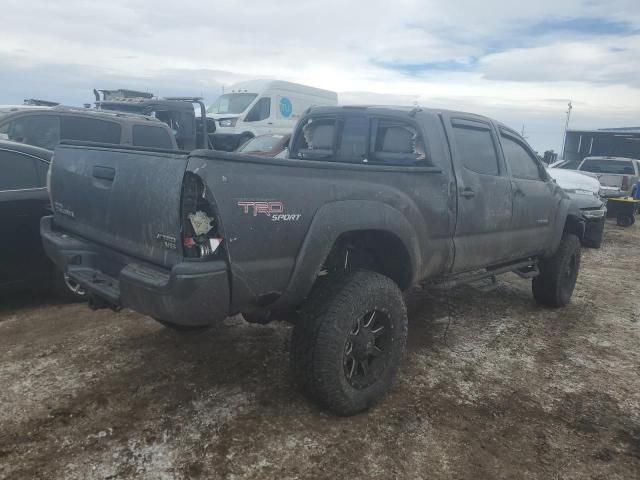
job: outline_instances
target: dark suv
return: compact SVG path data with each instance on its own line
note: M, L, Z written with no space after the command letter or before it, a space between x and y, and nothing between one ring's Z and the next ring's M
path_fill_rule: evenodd
M62 140L77 140L173 150L178 148L172 131L166 124L152 117L119 112L106 112L83 108L60 106L49 107L43 106L0 107L0 140L10 140L51 150Z
M40 218L51 211L45 184L46 175L54 148L62 140L79 140L169 150L174 150L178 148L172 131L166 124L152 117L120 112L108 112L70 107L37 105L31 106L0 107L0 221L6 231L0 238L0 290L14 289L20 287L37 287L51 285L58 297L70 300L83 298L86 292L79 285L53 266L43 253L38 227Z

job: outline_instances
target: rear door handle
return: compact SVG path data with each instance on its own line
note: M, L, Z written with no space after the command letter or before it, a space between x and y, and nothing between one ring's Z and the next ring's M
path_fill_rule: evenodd
M467 198L471 198L475 196L475 192L469 188L468 187L464 189L460 192L460 194L461 196Z
M113 181L115 177L115 169L110 167L98 166L93 166L93 177L109 181Z

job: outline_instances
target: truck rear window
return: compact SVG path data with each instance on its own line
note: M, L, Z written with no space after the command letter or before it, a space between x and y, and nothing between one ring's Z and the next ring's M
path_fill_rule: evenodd
M296 139L292 154L294 158L352 163L379 164L405 166L427 165L429 162L427 157L425 143L418 129L408 122L391 118L379 118L352 114L337 118L310 118L305 124Z
M617 160L595 159L586 159L581 166L580 169L581 170L593 173L617 174L630 175L634 175L635 173L632 162L631 160Z
M133 146L166 149L172 150L174 147L168 132L163 127L142 125L133 125Z

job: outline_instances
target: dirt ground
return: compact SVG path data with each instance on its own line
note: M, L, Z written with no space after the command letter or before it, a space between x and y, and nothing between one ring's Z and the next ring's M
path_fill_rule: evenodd
M583 251L583 266L572 304L561 310L544 310L533 303L529 282L514 276L504 276L493 291L463 286L447 294L416 291L408 295L410 334L408 351L397 383L383 402L368 413L351 418L337 418L308 403L295 389L288 372L289 324L277 322L266 326L250 325L235 317L205 334L180 336L133 312L90 311L85 305L66 305L27 296L2 298L0 309L0 478L122 479L127 478L169 479L208 478L233 479L356 478L379 479L636 479L640 478L640 298L636 297L640 266L640 226L623 229L608 223L603 249Z

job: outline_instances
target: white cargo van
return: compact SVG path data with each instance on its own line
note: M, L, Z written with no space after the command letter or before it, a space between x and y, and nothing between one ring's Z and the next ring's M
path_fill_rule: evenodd
M337 93L330 91L285 81L269 80L252 80L231 85L207 110L207 116L216 119L216 132L213 136L214 147L223 150L233 150L252 137L268 133L277 133L282 134L291 133L297 121L306 109L312 106L337 105Z

